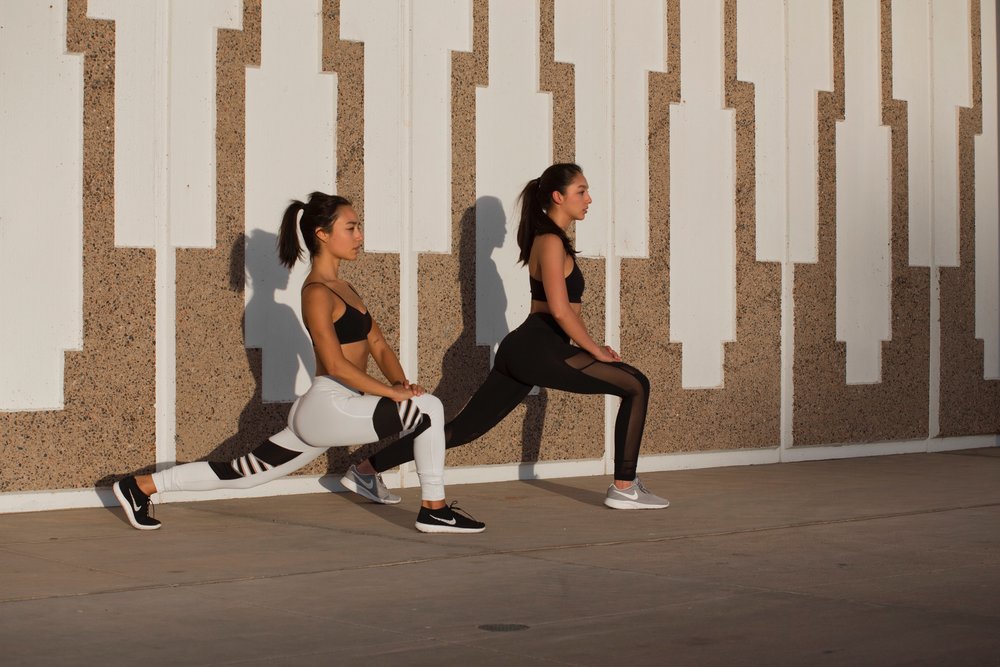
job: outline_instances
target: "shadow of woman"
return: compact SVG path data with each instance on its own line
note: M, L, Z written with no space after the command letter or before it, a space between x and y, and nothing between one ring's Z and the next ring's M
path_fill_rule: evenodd
M500 274L492 257L493 250L502 246L506 236L506 218L502 203L497 197L480 197L474 206L468 207L459 221L458 248L462 329L458 337L443 356L441 381L433 392L444 404L446 418L450 419L456 415L484 380L491 369L492 350L476 343L477 307L490 309L485 318L498 343L508 332L505 315L508 301ZM525 400L526 412L522 428L521 449L521 462L527 465L521 477L534 478L533 465L539 458L547 396L544 388Z

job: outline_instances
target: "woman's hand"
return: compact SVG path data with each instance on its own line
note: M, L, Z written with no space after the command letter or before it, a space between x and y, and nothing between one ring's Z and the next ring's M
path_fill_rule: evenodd
M598 361L610 363L621 361L621 356L610 346L604 346L597 349L597 352L592 355Z
M412 385L399 383L391 385L389 398L395 402L400 403L410 399L415 395L412 389Z
M411 384L407 379L393 383L393 388L401 388L410 392L410 393L404 400L413 396L420 396L427 392L420 384Z

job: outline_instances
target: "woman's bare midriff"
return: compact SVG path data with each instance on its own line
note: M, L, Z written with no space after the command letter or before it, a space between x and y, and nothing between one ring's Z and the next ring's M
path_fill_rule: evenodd
M542 313L551 314L549 307L547 302L532 300L531 302L530 313ZM582 313L582 304L578 303L569 303L570 307L578 316Z
M341 349L343 354L346 359L363 372L367 372L367 363L369 355L369 348L367 339L353 343L341 344ZM317 357L317 362L316 375L319 376L329 374Z

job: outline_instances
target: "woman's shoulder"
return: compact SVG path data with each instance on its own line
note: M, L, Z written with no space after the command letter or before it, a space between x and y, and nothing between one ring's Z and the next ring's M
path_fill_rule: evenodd
M535 256L546 257L544 256L564 258L567 254L565 244L562 238L553 232L546 232L536 236L533 242L533 249Z

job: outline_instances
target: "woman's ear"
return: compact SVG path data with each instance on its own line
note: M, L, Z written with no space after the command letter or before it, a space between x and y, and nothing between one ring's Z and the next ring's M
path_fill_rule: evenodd
M556 190L551 193L551 201L556 204L561 205L564 201L564 195L560 191Z

